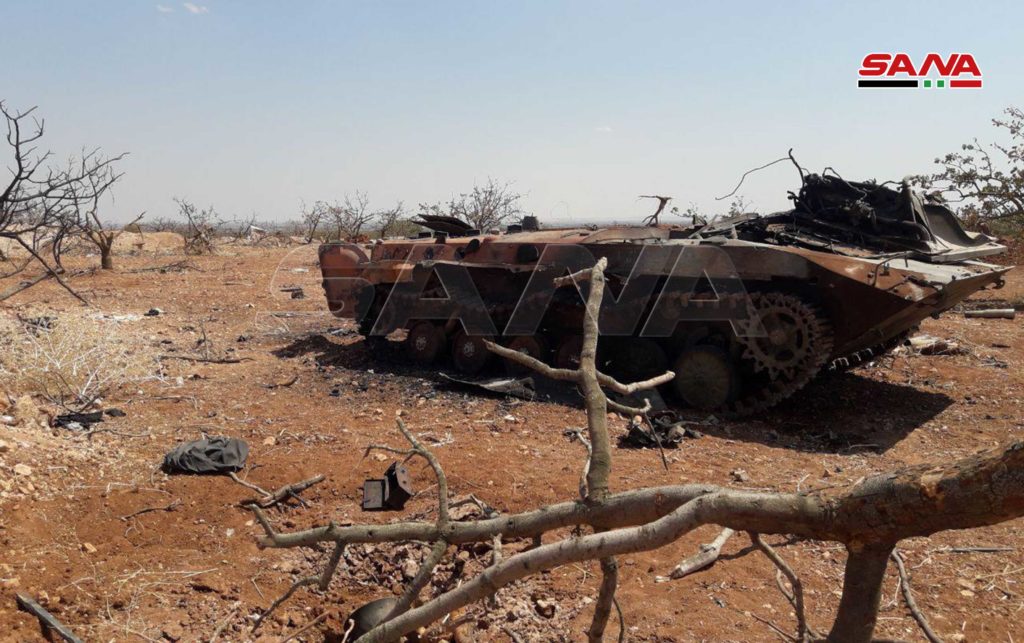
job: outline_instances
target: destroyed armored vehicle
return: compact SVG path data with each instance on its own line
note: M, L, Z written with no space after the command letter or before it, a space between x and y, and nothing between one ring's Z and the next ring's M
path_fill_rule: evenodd
M660 390L668 403L731 415L750 414L787 398L822 371L855 365L898 345L923 319L944 312L981 288L1001 286L1007 268L978 261L1005 249L988 236L966 232L948 207L903 185L849 182L831 174L804 176L791 210L764 216L749 214L692 226L664 225L540 229L532 216L503 232L474 230L458 219L430 215L417 223L429 229L417 238L378 241L367 250L350 244L326 244L319 249L328 307L338 316L358 319L363 335L381 336L403 328L409 357L423 365L443 361L466 375L496 368L482 340L490 338L560 367L572 367L580 349L584 283L554 286L553 279L584 268L605 256L608 293L601 311L598 359L604 370L623 379L639 379L672 369L676 378Z

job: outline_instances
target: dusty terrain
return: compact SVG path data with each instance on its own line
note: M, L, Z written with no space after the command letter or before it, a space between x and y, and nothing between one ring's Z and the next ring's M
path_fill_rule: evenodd
M415 514L427 517L437 497L428 468L413 464L414 484L421 491L400 514L363 514L358 506L363 478L379 476L388 463L362 452L369 442L401 443L393 421L399 412L414 432L434 441L455 495L474 494L503 511L519 510L574 497L582 449L561 436L566 426L583 426L583 412L564 398L527 402L474 395L444 387L437 375L404 364L397 343L371 348L344 322L325 316L312 248L225 248L216 256L188 258L185 269L145 270L185 259L171 254L118 257L117 271L80 277L75 282L101 312L137 343L154 376L116 391L103 402L127 415L108 419L90 438L25 420L0 432L0 640L42 641L37 621L14 606L16 590L35 596L87 641L176 640L280 640L326 611L330 614L300 640L338 640L343 616L366 600L392 594L401 578L403 560L421 549L354 549L326 595L302 590L253 636L248 625L296 577L324 558L317 552L258 550L252 515L237 504L254 493L226 477L167 476L157 470L163 455L177 443L207 434L244 438L252 447L244 477L268 489L323 473L327 480L304 494L310 505L271 514L279 528L300 528L325 522L384 521ZM960 342L967 354L927 356L903 353L845 374L821 378L797 397L753 421L703 424L703 435L670 452L666 472L655 450L614 449L613 489L690 481L785 491L843 485L901 465L956 458L1024 435L1024 334L1021 320L971 319L952 313L924 324L923 332ZM704 528L668 548L622 559L619 596L630 641L750 641L778 639L764 621L793 632L793 613L775 585L773 567L737 536L714 567L681 581L657 581L717 532ZM945 640L1024 641L1024 547L1020 521L901 543L918 603ZM502 593L500 609L475 621L478 640L509 640L508 629L528 640L581 640L597 588L596 565L563 568ZM826 630L838 602L845 552L837 545L770 539L804 580L811 624ZM6 303L0 314L80 316L84 310L53 283L45 283ZM914 641L923 638L899 596L895 571L890 568L877 636ZM1005 289L978 296L1020 301L1024 295L1024 271L1016 270ZM204 349L239 363L207 364L154 356L203 354ZM992 553L953 553L950 547L1008 548ZM302 286L307 298L293 301L280 288ZM143 509L165 507L179 500L177 507L124 518ZM614 419L613 432L624 433L626 418ZM471 566L481 554L471 551L462 557ZM71 264L88 265L96 259L75 258ZM141 316L153 307L163 314Z

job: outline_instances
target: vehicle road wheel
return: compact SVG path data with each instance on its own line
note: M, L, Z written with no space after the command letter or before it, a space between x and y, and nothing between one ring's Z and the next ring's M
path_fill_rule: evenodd
M452 355L455 368L461 373L472 375L481 371L487 363L491 354L484 344L485 336L471 336L460 330L454 338L452 346Z
M675 361L673 368L676 375L671 384L677 395L690 406L697 409L707 411L718 409L734 401L739 388L739 379L734 365L728 353L720 347L705 345L699 345L682 351Z
M556 351L554 359L554 364L556 368L562 369L575 370L579 368L580 364L580 356L582 348L582 337L578 336L570 336L563 339Z
M522 336L516 337L509 342L508 348L519 352L524 353L541 361L546 361L548 353L548 346L543 337L536 335L532 336ZM515 376L521 376L533 371L526 367L507 360L506 361L506 366L509 373Z
M654 340L639 338L626 338L616 344L612 355L614 373L625 383L645 380L659 375L668 370L668 359L661 347Z
M429 365L435 362L444 349L446 342L446 338L442 328L433 322L422 321L417 323L409 330L406 340L406 349L411 359L418 364Z

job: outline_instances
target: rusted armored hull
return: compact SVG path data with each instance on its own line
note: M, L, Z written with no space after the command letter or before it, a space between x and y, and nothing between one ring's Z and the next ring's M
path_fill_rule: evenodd
M931 221L939 220L946 231L950 221L934 213L871 228L880 236L861 246L849 243L849 237L864 238L869 233L823 215L816 230L797 212L689 228L674 226L551 229L481 235L469 230L454 238L443 232L421 238L383 241L365 249L335 243L321 247L320 257L328 303L335 315L358 318L365 334L383 334L405 327L411 356L424 363L447 357L459 371L475 372L487 366L481 338L492 337L557 365L570 366L577 350L583 298L572 285L554 290L553 279L607 257L610 294L602 311L601 359L608 369L636 377L667 368L677 371L677 380L666 388L667 398L704 409L741 414L765 408L790 395L830 364L841 364L878 347L891 346L926 318L943 312L982 288L999 285L1007 269L973 259L1000 251L992 241L954 229L956 245L932 233ZM921 212L920 203L907 201L910 213Z

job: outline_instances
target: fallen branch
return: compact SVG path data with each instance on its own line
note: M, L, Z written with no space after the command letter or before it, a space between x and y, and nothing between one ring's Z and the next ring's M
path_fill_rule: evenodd
M750 533L749 537L754 545L763 552L776 567L779 572L784 575L789 582L792 589L791 594L779 583L780 589L792 606L796 615L798 622L797 640L802 642L821 638L810 627L806 621L802 584L799 578L792 569L770 545L764 541L761 535L756 533Z
M273 492L269 492L258 486L241 479L233 472L229 472L229 477L236 482L261 494L263 498L246 500L240 504L245 505L256 505L262 509L270 508L290 498L297 500L302 504L306 503L299 497L300 493L324 480L325 476L321 474L302 481L285 485Z
M328 612L324 612L309 623L298 630L290 634L286 637L280 640L279 643L287 643L297 638L302 634L310 630L326 619L329 614Z
M54 273L48 272L44 272L34 277L21 281L0 292L0 303L41 282L52 277Z
M230 609L228 614L215 629L208 643L215 643L223 632L235 617L239 609L237 604Z
M949 547L932 550L937 553L1003 553L1015 551L1016 547L996 547L977 546L973 547Z
M679 579L706 568L713 564L720 556L723 546L735 533L733 529L725 528L712 542L701 545L698 553L683 561L676 566L668 576L672 579Z
M272 603L257 619L251 629L254 633L262 624L267 617L282 604L286 601L299 589L306 586L321 584L321 576L309 576L301 579L297 581L281 596Z
M234 481L239 484L255 491L265 497L269 497L271 493L254 484L239 478L235 472L228 472L228 476Z
M158 358L162 360L165 359L177 360L200 363L223 364L235 364L247 361L253 361L253 358L246 357L240 358L220 358L206 357L186 356L162 354Z
M927 619L917 605L912 593L909 576L907 572L900 552L893 550L891 557L896 564L901 581L902 594L909 610L925 636L932 643L943 643L941 638L932 629Z
M187 260L183 260L169 264L160 266L137 268L125 272L129 274L133 274L151 272L159 272L163 273L180 270L189 269L200 271L197 267Z
M299 375L297 374L293 376L293 377L286 381L281 383L274 383L266 384L264 387L271 390L279 388L285 388L290 387L296 383L299 379Z
M168 512L172 511L182 504L180 499L176 499L166 506L145 508L127 515L119 517L121 521L127 521L138 516L153 512L161 511Z
M91 429L81 435L86 438L90 439L95 435L103 433L107 433L121 437L139 438L144 437L152 437L152 433L131 433L109 428L94 428L96 429Z
M72 633L70 629L30 597L21 593L16 593L16 601L19 609L30 613L38 618L42 626L47 633L55 633L67 643L83 643L79 638Z

